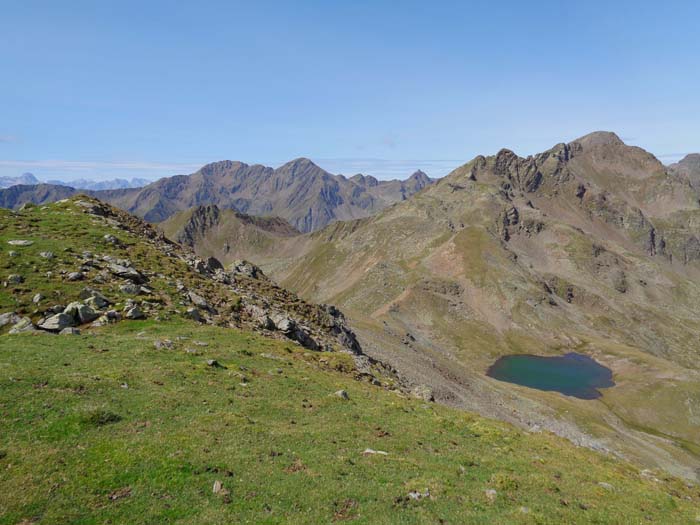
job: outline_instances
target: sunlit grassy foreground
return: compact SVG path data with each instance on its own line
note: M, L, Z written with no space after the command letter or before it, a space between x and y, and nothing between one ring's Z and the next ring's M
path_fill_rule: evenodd
M346 355L303 351L300 347L234 330L177 322L133 321L71 336L38 335L0 336L0 523L325 523L344 520L363 523L691 523L700 518L700 490L646 472L548 435L524 433L503 424L417 400L354 380L352 360ZM346 389L349 400L333 394Z

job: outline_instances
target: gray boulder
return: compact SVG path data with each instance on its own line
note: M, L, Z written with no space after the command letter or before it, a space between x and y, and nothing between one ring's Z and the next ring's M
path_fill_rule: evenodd
M133 282L133 283L140 284L146 281L145 277L139 272L136 269L115 263L111 263L108 268L110 272L114 275Z
M296 328L296 324L294 320L283 314L279 313L274 313L269 316L276 329L282 332L286 335L290 335L294 330Z
M73 302L67 306L63 313L71 316L80 324L88 323L98 318L99 314L94 311L90 306L79 302Z
M188 294L189 299L194 305L205 310L209 311L213 310L211 306L203 297L198 294L194 292L190 291Z
M39 293L38 293L33 296L32 301L35 304L39 304L43 299L44 301L45 297L43 294Z
M140 319L144 319L146 317L139 305L135 304L130 304L125 307L124 312L124 318L134 320Z
M69 328L65 328L59 332L59 335L80 335L80 330L76 328L70 327Z
M103 326L107 324L115 323L121 320L121 314L115 310L109 310L103 314L96 320L92 324L91 326L96 327Z
M20 284L25 281L24 280L24 279L21 275L17 274L10 274L7 279L7 283L10 284Z
M65 328L75 326L76 322L73 316L63 313L59 313L61 314L56 314L46 319L38 325L41 329L49 331L59 332Z
M98 291L91 288L84 288L80 293L80 298L84 300L86 304L95 309L102 309L107 307L111 303L108 299Z
M0 328L11 324L15 324L21 319L19 315L14 312L9 312L0 314Z
M138 285L133 283L127 283L119 286L119 288L122 293L129 295L137 295L141 293L141 286Z
M24 317L15 323L8 333L11 334L17 334L21 333L26 332L36 331L36 328L33 324L30 318Z
M187 309L185 313L185 317L186 317L200 323L204 321L198 309L193 307L191 307Z

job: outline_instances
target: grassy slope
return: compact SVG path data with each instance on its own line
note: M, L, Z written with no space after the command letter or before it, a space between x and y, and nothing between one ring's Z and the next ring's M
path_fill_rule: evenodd
M0 313L12 311L31 316L36 322L41 316L38 312L53 304L65 304L78 299L80 290L87 286L98 289L114 303L118 310L129 296L119 291L117 280L103 285L91 281L97 272L91 269L84 281L69 281L60 273L78 271L83 261L80 256L84 250L99 255L108 255L131 260L137 269L150 275L147 286L155 291L153 295L139 297L159 305L162 316L184 311L185 307L172 299L178 297L173 280L177 279L194 289L205 287L234 303L236 299L234 294L191 271L183 261L165 256L151 245L144 243L135 233L111 226L84 212L70 200L16 213L0 208L0 282L12 274L20 274L24 279L23 283L0 288ZM8 245L7 241L19 239L33 241L32 246L20 247ZM122 246L115 246L105 241L104 235L115 235L121 242ZM38 291L46 297L39 305L33 305L32 298ZM41 252L52 252L55 257L48 259L40 256ZM17 252L15 257L8 256L10 251Z
M295 346L230 329L147 321L125 322L77 337L42 335L1 336L0 341L0 436L0 524L36 519L43 523L230 523L325 522L345 518L374 523L454 522L458 523L691 523L700 513L700 493L673 480L651 481L629 466L551 436L525 434L506 425L412 399L353 380L348 356L307 352ZM430 490L431 499L403 501L410 490ZM175 342L175 348L157 350L152 341L166 337ZM230 495L212 494L214 481L219 480ZM362 456L367 447L388 452L387 456ZM340 388L349 391L349 402L331 395ZM225 368L207 367L209 358L217 359ZM491 487L498 492L493 503L484 492Z
M698 492L672 480L653 481L641 476L636 469L550 436L524 434L506 425L414 400L352 380L352 365L346 355L308 353L296 346L229 329L199 326L183 321L157 322L153 320L85 330L80 337L47 335L0 336L0 523L137 523L326 522L347 517L363 522L536 523L636 523L648 517L657 522L689 522L700 513ZM76 299L80 289L91 282L66 282L58 270L75 271L82 250L128 257L142 270L164 274L150 277L156 301L162 301L161 318L180 309L171 280L177 276L193 288L212 285L192 273L179 261L164 257L129 232L115 229L83 213L72 202L28 210L16 216L0 209L0 278L16 272L26 277L23 284L0 289L0 312L15 310L38 317L30 298L38 290L48 297L37 309ZM433 498L417 502L400 500L410 491L428 488ZM114 283L99 288L114 301L124 300ZM128 245L121 249L103 241L103 234L114 233ZM173 350L156 350L152 342L166 337L176 342ZM33 246L12 248L5 241L18 238L34 240ZM214 480L221 480L229 496L212 494ZM366 447L390 452L388 456L362 456ZM340 387L350 392L350 402L331 396ZM205 366L206 359L217 359L228 368L215 369ZM56 253L51 261L38 256L44 249ZM492 488L499 493L492 503L484 491ZM7 257L9 249L19 252L17 257ZM597 482L611 483L612 492Z

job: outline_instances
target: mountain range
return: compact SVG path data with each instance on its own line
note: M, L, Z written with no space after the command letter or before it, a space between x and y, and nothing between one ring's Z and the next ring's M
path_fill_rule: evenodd
M613 132L596 132L526 158L504 149L492 156L479 156L407 200L388 207L370 217L336 223L303 236L266 229L263 235L239 224L229 238L221 226L205 227L202 208L181 216L183 223L164 222L167 234L205 254L227 260L229 247L260 265L277 281L311 301L335 304L344 310L368 355L392 365L418 389L427 389L442 403L476 411L529 428L548 429L581 444L661 466L679 475L695 479L700 468L697 407L700 402L700 357L696 342L700 336L700 208L697 189L697 155L667 167L641 148L628 146ZM552 355L575 351L590 355L612 369L617 386L605 392L604 403L586 404L555 394L509 385L485 377L484 373L497 357L521 353Z
M63 186L67 186L77 189L102 190L109 189L121 189L142 187L153 181L142 178L133 178L130 180L117 178L109 180L74 179L69 181L55 180L48 180L43 182L38 179L31 173L25 173L17 177L0 177L0 189L18 185L36 185L41 184Z
M39 513L61 522L98 516L113 522L144 515L159 523L178 505L193 521L270 521L269 501L275 502L280 520L318 523L387 514L391 521L502 523L561 523L692 522L700 505L700 349L700 210L697 155L666 167L648 151L625 144L614 132L596 132L524 158L507 149L471 160L436 182L419 172L404 182L332 175L302 158L275 169L226 161L137 189L82 191L59 185L18 185L0 191L0 204L19 208L0 211L0 356L9 378L0 393L3 431L11 445L0 450L0 461L12 466L0 481L12 524ZM577 375L588 361L610 374L595 397L574 397L560 390L499 380L490 373L495 363L521 357L574 359ZM152 497L177 488L179 497Z
M693 154L668 167L642 148L628 146L613 132L596 132L525 158L505 149L494 155L477 157L435 182L419 171L405 181L380 181L360 174L350 178L326 172L307 159L297 159L275 169L229 161L209 164L191 175L165 178L142 188L86 192L158 225L167 237L226 264L250 260L278 282L310 302L334 304L343 309L367 356L393 367L404 381L424 397L531 429L548 429L579 444L613 453L694 480L700 470L698 419L693 409L700 401L700 358L695 342L700 334L700 285L700 206L699 202L700 156ZM591 356L613 370L616 386L606 391L601 402L587 404L552 393L505 384L486 377L485 372L497 358L513 354L555 355L574 351ZM0 206L11 207L63 199L76 191L64 187L41 185L0 189Z
M33 174L29 173L24 173L21 175L16 177L4 176L0 177L0 189L10 187L16 185L35 185L41 183Z
M51 185L69 186L76 189L99 190L121 189L138 188L143 187L153 182L151 179L139 178L126 179L118 178L107 180L94 180L82 178L80 179L73 179L69 181L55 180L48 180L44 183Z
M303 232L319 229L336 220L349 220L368 216L391 204L404 200L434 182L424 173L418 170L406 180L380 181L373 177L359 174L349 178L331 174L307 159L299 158L274 169L257 164L249 165L240 162L224 161L208 164L193 174L163 178L142 188L118 189L86 192L92 195L154 223L163 221L176 213L198 205L214 204L222 208L229 208L252 215L277 216L286 220L293 226ZM67 191L46 185L33 194L31 188L22 186L0 191L0 206L15 208L26 202L38 204L61 198Z

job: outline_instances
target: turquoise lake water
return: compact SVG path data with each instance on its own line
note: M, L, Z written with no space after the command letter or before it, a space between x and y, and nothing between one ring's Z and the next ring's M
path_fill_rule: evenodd
M566 395L584 399L595 399L602 395L598 389L614 386L611 370L585 355L574 353L569 353L561 356L512 355L499 358L487 371L487 375L499 380L545 391L556 391Z

